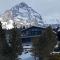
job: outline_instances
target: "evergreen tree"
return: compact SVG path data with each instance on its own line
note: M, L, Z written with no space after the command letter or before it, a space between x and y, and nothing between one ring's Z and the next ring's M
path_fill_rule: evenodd
M0 60L8 60L7 56L6 58L6 52L5 54L6 50L7 44L5 37L5 32L2 28L2 25L0 21Z
M37 42L37 44L32 46L36 49L33 51L36 51L37 55L39 58L39 60L42 58L40 57L44 57L44 60L45 60L46 56L47 58L53 50L55 45L56 45L57 39L56 41L56 36L53 31L51 27L47 27L43 32L41 35L42 36L36 37L32 40L38 41ZM33 42L34 45L36 42ZM47 60L47 59L46 58L46 60Z
M2 25L0 21L0 49L2 54L5 54L3 52L5 51L7 44L5 37L5 32L2 28Z
M12 51L13 59L11 60L16 60L14 59L18 56L16 55L19 54L21 55L23 50L22 45L22 43L19 32L18 32L16 27L15 26L12 30L12 41L11 45L12 49L13 53Z
M9 46L8 40L10 39L6 39L6 34L7 30L3 30L3 37L5 38L2 38L3 42L3 55L8 56L10 59L10 55L12 51L11 46ZM9 37L8 36L8 38L9 38Z
M2 35L2 25L0 21L0 54L2 52L3 46Z
M32 40L32 50L34 58L36 60L36 57L38 57L38 45L39 37L34 37Z

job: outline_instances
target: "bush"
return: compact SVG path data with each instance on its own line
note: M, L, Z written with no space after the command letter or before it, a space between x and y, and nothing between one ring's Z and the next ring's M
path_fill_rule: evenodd
M55 55L50 56L49 59L50 60L60 60L60 55L55 54Z

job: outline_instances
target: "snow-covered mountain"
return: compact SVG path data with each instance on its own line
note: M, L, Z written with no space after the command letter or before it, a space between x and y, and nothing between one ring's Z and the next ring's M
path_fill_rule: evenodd
M46 27L50 25L51 26L53 27L51 28L57 28L59 26L60 28L60 19L55 18L52 18L43 20L44 22L44 24Z
M18 16L26 18L29 20L32 20L34 18L42 20L42 18L40 14L39 14L26 4L26 3L23 2L11 8L10 11L12 11L13 16L16 17Z
M14 20L15 20L19 19L21 23L22 19L23 21L24 27L27 23L27 25L34 25L38 26L42 24L43 24L42 18L41 15L34 10L25 3L23 2L21 3L16 5L9 10L12 11L12 16L13 14Z
M8 29L14 28L13 27L14 22L18 28L25 26L27 28L31 26L38 26L42 27L52 25L50 26L54 26L52 27L60 25L60 20L58 19L59 20L53 19L42 19L42 16L29 6L25 3L23 2L21 3L20 3L14 6L10 9L5 11L0 17L0 21L2 22L2 27Z
M43 25L43 23L41 15L34 10L25 3L23 2L21 3L20 3L11 8L12 9L7 10L1 15L0 20L3 22L7 22L8 25L8 21L13 20L11 21L16 22L14 23L18 26L16 27L21 27L26 26L24 27L35 26L39 26Z

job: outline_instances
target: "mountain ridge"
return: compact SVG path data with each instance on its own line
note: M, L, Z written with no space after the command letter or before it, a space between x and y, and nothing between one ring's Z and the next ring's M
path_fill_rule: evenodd
M7 26L10 26L8 23L11 23L11 26L12 26L14 22L18 28L22 27L22 29L24 25L26 29L27 28L31 26L33 26L42 27L46 25L47 26L50 21L51 21L53 20L49 20L48 23L46 19L45 22L41 15L29 6L24 2L22 2L14 6L10 9L5 11L4 14L3 13L0 17L0 21L1 21L4 28L6 28L7 27L7 29L11 29L8 27ZM57 22L58 25L60 23L56 20L55 22ZM53 24L52 22L50 25ZM13 23L12 24L12 22L13 22ZM56 25L57 24L55 24L55 25Z
M43 24L42 17L42 16L30 7L24 2L22 2L14 6L10 9L5 11L3 15L1 15L2 21L4 22L8 22L9 20L13 20L15 24L20 27L23 26L21 27L25 26L25 27L33 25L31 26L39 26ZM20 25L21 26L19 26L19 25Z

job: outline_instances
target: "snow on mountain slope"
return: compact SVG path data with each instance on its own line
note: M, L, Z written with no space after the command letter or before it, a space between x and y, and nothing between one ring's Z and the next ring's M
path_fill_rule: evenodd
M18 4L10 9L10 11L12 11L12 15L13 15L14 19L16 18L16 20L19 19L25 21L25 23L31 24L31 25L36 25L36 26L39 26L40 25L43 24L42 18L40 14L33 10L31 7L29 7L26 3L23 2L22 3ZM24 22L23 23L24 24ZM21 21L20 21L21 22ZM33 22L33 23L32 22ZM31 23L32 23L32 24ZM26 24L25 25L26 25Z
M60 20L56 19L52 19L54 18L50 19L44 20L44 24L60 24Z
M21 17L25 17L26 18L27 16L28 20L30 20L33 18L37 18L35 19L40 18L38 19L42 20L42 18L40 14L39 14L26 4L27 3L21 2L23 3L18 4L10 9L10 12L11 10L14 17L15 17L19 15Z
M46 27L50 25L51 26L53 27L51 28L58 28L56 27L60 26L60 20L55 18L53 18L49 19L43 20L44 24L45 27L46 25Z
M3 22L7 22L8 23L9 20L13 20L17 26L17 27L25 26L25 27L28 27L32 25L32 26L40 26L40 25L43 25L43 21L42 21L42 18L41 15L31 8L31 7L29 7L26 3L23 2L16 5L10 9L4 12L1 16L0 18L2 18L2 20ZM1 20L1 19L0 19ZM19 22L19 23L18 22ZM17 23L18 23L18 24Z
M14 28L13 23L13 22L14 21L10 20L6 22L1 21L2 25L2 28L5 29L10 29Z
M42 16L30 7L25 3L23 2L21 3L20 3L16 5L10 9L5 11L0 17L0 21L3 22L2 26L4 27L2 28L7 28L7 30L9 26L10 28L8 29L12 28L13 24L11 24L11 28L9 24L8 26L8 23L11 19L13 22L14 23L15 23L18 28L25 26L26 28L32 26L38 26L42 27L46 25L48 26L49 25L57 25L55 24L60 25L60 20L58 18L58 20L54 18L55 19L42 19Z

